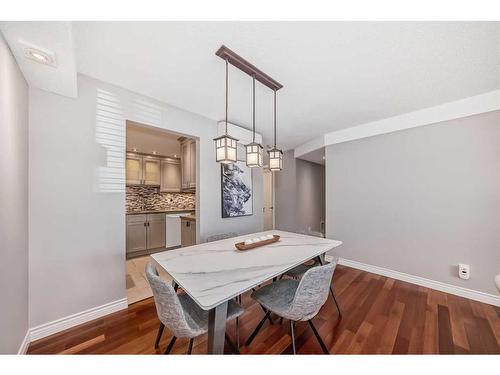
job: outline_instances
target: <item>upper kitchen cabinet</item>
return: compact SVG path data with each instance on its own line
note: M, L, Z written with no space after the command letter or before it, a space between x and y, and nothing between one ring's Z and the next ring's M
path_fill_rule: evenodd
M189 189L191 190L196 188L196 141L191 139L184 139L181 143L181 161L182 183L181 182L182 189Z
M161 177L160 192L181 192L181 166L180 161L172 159L166 159L161 161Z
M142 174L143 176L142 167L142 156L127 153L126 158L126 185L135 185L142 184Z
M195 189L196 187L196 141L192 140L189 144L190 164L190 171L189 188L191 188Z
M161 182L161 161L157 158L129 153L126 154L126 185L146 185L159 186Z
M159 159L150 157L146 155L143 159L143 183L146 185L151 185L155 186L160 185L161 181L161 162Z

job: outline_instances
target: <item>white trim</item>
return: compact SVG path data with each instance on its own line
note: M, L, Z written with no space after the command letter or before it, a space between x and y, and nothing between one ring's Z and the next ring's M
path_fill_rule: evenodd
M442 122L454 119L461 118L493 111L500 109L500 89L483 94L474 96L428 108L372 122L325 134L325 145L330 145L388 133Z
M497 306L500 306L500 296L473 290L417 276L408 274L393 270L342 258L339 259L339 264L384 276L422 286L443 292L463 297L485 303ZM325 257L328 262L333 258L330 254Z
M429 125L451 120L493 111L500 110L500 90L495 90L490 92L435 106L372 122L327 133L298 146L294 150L294 156L298 157L326 146L335 144L364 138L422 126Z
M115 301L99 306L47 323L34 327L29 330L30 334L30 340L31 342L51 335L101 317L127 308L128 306L127 299L125 298Z
M294 157L297 158L304 155L322 148L325 147L325 135L313 139L301 145L297 146L294 150Z
M26 334L18 350L17 354L20 355L26 354L30 343L30 330L27 330Z

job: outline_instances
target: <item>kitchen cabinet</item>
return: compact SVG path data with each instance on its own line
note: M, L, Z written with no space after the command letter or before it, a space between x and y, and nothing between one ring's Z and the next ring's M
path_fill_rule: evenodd
M147 253L154 249L165 247L166 232L165 219L165 213L159 213L157 214L147 214L127 215L126 238L126 254L127 258Z
M150 157L146 155L143 159L143 183L146 185L160 185L161 179L161 162L159 159Z
M147 233L145 224L147 221L147 215L127 215L126 240L126 249L127 257L135 253L145 251L147 248Z
M147 226L146 224L147 232L147 249L154 249L158 248L165 247L166 241L166 224L165 226L166 217L164 213L160 213L156 214L147 214Z
M191 139L187 139L181 142L181 171L182 175L181 178L182 182L181 185L182 189L196 189L196 141Z
M196 244L196 221L187 219L181 217L181 246L184 247L191 246Z
M191 188L195 189L196 187L196 142L192 139L189 144L189 153L190 157L189 159L190 163L189 174L190 175L189 182L189 188Z
M166 159L161 161L161 177L160 192L180 192L182 187L181 184L181 163L177 160L170 159Z
M161 179L161 162L159 158L148 156L142 156L137 154L127 153L126 158L126 185L149 185L156 186L160 185Z
M131 154L126 154L126 184L131 185L142 184L142 156Z

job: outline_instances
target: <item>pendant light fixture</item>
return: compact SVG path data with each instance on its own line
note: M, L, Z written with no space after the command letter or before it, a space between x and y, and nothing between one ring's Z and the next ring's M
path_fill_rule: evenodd
M225 97L225 134L216 138L214 138L216 151L216 161L225 164L229 164L237 162L237 145L238 139L235 138L228 135L228 59L226 58L226 74Z
M251 168L258 167L262 167L263 151L263 146L255 141L255 75L253 75L253 141L246 146L246 165Z
M282 150L276 148L276 90L274 90L274 144L273 149L268 151L269 159L269 169L274 172L275 171L281 171L283 167L283 154Z

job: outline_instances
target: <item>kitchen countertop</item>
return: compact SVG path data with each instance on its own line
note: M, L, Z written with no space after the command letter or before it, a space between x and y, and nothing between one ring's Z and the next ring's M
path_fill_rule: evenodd
M162 213L169 214L180 213L195 212L195 209L172 209L168 210L151 210L141 211L127 212L126 215L130 215L149 214Z
M185 220L194 222L195 220L196 222L196 216L192 214L190 214L186 215L180 216L181 220Z

